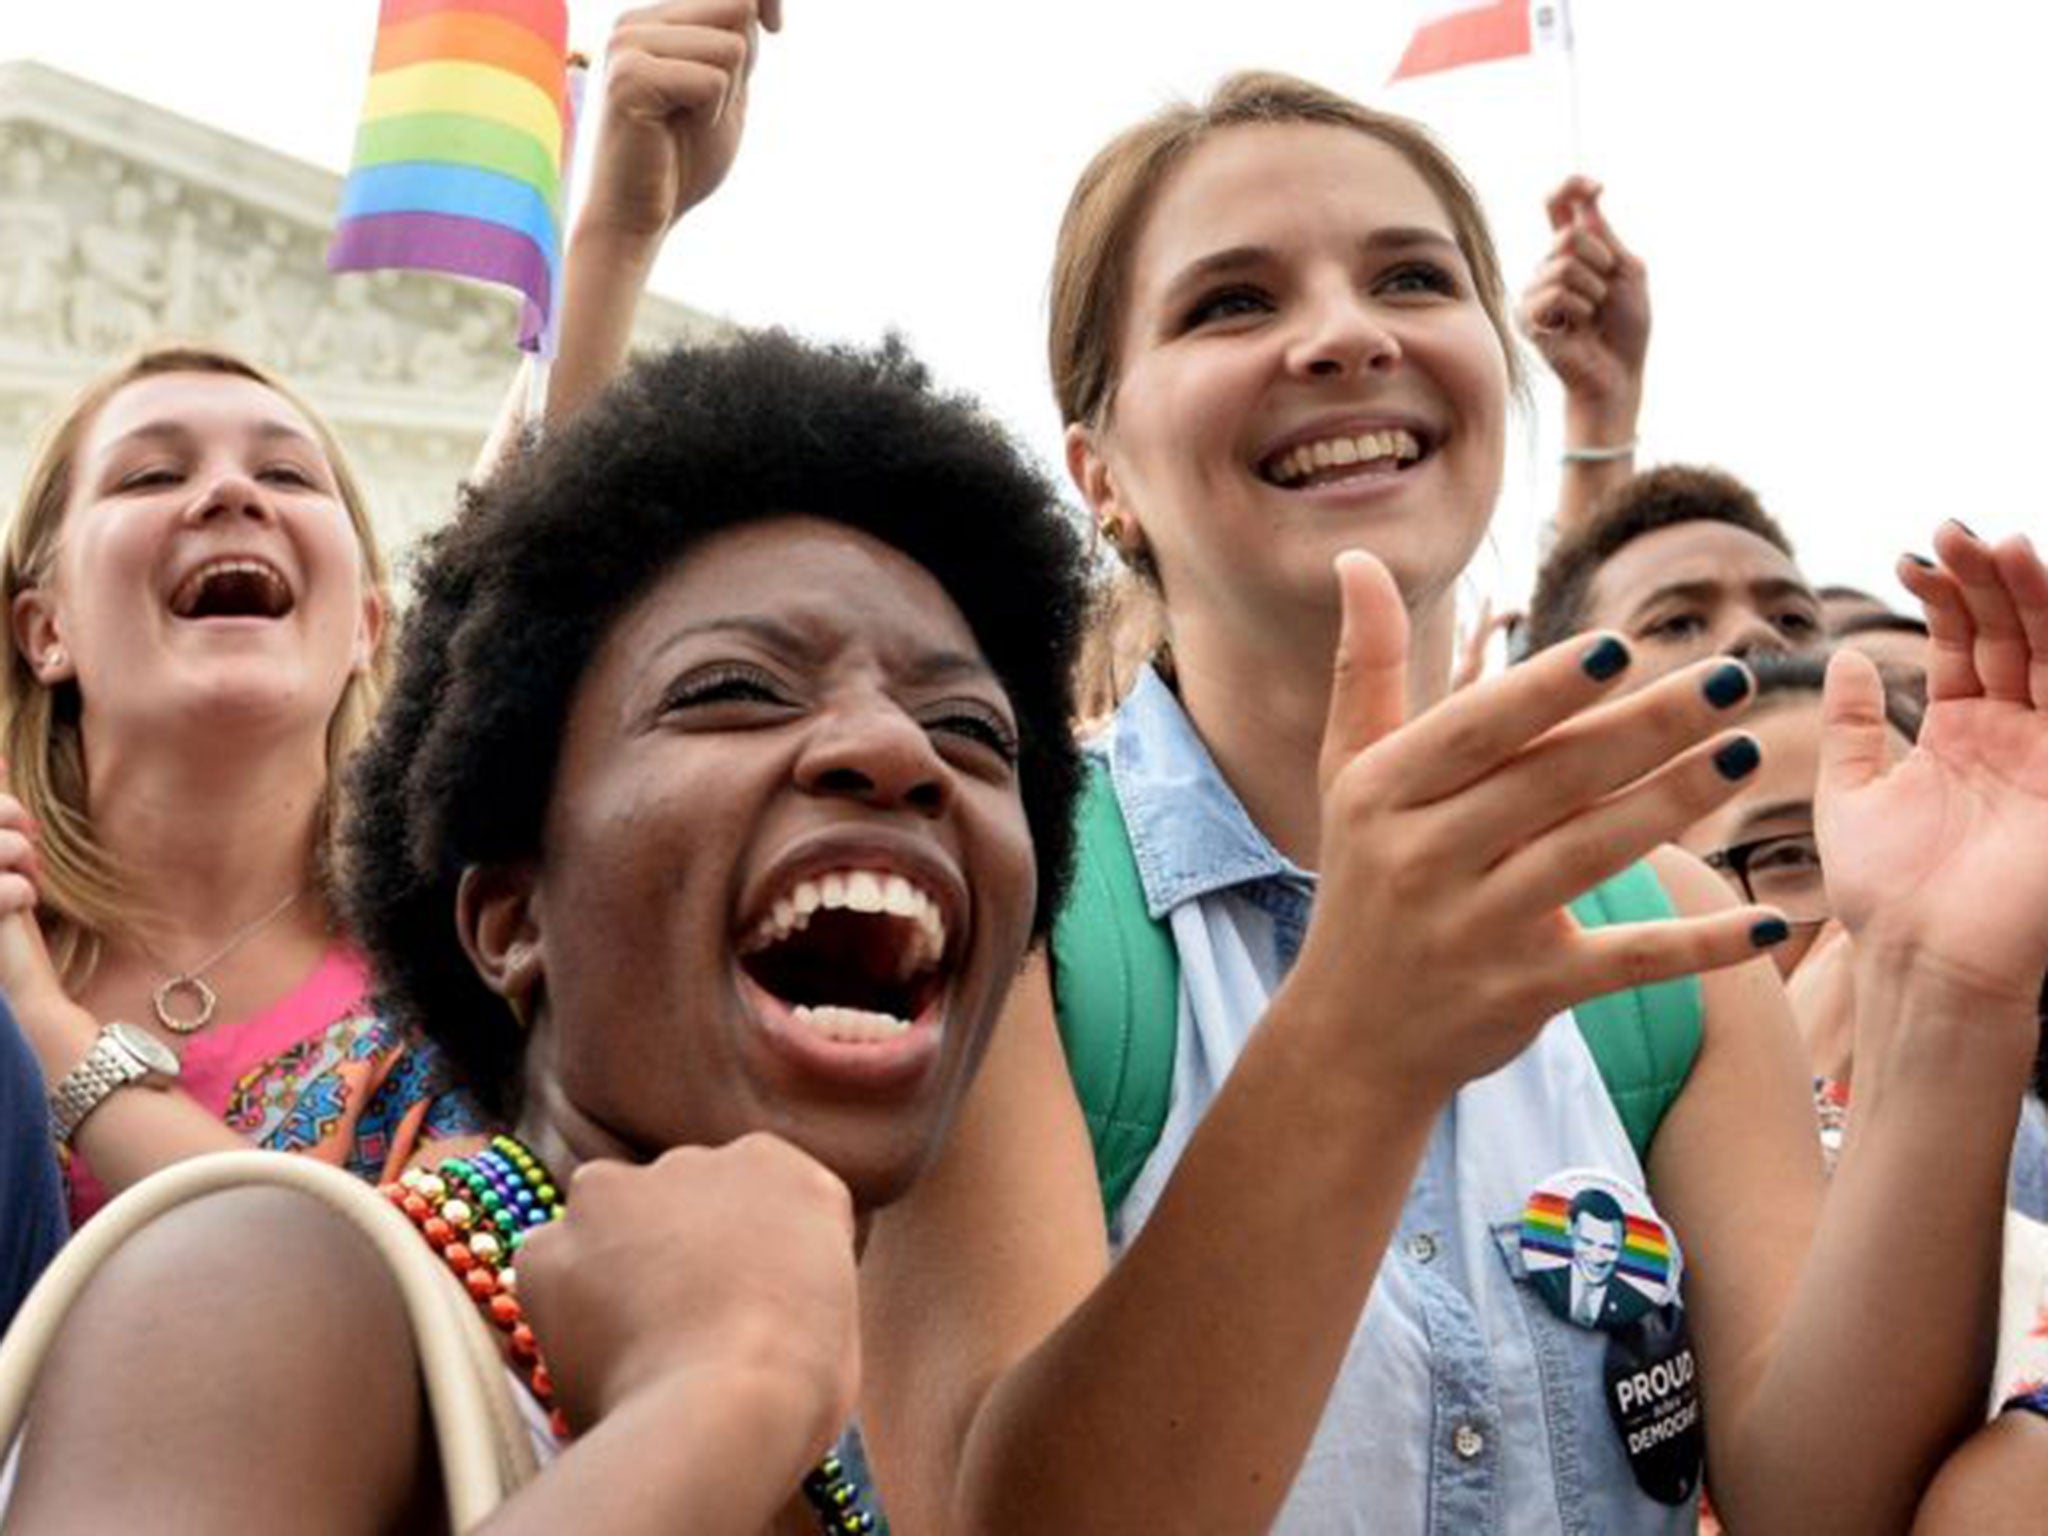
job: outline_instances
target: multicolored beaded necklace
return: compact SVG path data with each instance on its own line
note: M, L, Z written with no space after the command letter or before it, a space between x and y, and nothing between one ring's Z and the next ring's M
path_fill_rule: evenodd
M505 1335L511 1359L560 1440L568 1440L573 1432L555 1399L553 1383L517 1297L513 1259L529 1231L561 1214L563 1207L557 1185L540 1159L512 1136L500 1134L472 1158L444 1158L433 1171L414 1167L380 1189L414 1224L466 1288L487 1320ZM829 1454L805 1477L801 1489L827 1536L864 1536L879 1527L864 1505L861 1487L837 1454Z

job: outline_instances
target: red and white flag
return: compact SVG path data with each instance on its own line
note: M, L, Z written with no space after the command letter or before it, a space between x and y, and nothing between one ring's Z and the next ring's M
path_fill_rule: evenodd
M1424 0L1417 28L1390 80L1398 80L1482 62L1530 54L1539 48L1570 47L1570 31L1565 0Z

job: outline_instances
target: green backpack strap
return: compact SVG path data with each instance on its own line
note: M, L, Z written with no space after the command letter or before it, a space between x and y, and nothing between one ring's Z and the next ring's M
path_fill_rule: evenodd
M1703 1009L1699 979L1688 976L1612 993L1576 1004L1573 1013L1640 1162L1647 1163L1650 1145L1663 1118L1685 1084L1701 1043ZM1639 862L1572 902L1571 910L1582 926L1591 927L1669 919L1676 911L1648 863Z
M1091 757L1076 813L1075 866L1069 895L1055 921L1051 939L1052 978L1059 1031L1093 1145L1105 1212L1113 1216L1158 1141L1169 1109L1178 1031L1179 968L1169 931L1150 915L1131 843L1106 764ZM1698 978L1688 977L1601 996L1574 1006L1574 1016L1639 1159L1646 1161L1656 1130L1686 1082L1701 1041L1703 1012ZM1673 917L1675 911L1650 866L1640 862L1572 902L1573 915L1587 928Z
M1106 1214L1117 1210L1160 1136L1169 1107L1178 1029L1179 964L1167 927L1151 918L1129 836L1106 764L1091 756L1077 809L1074 866L1069 894L1054 923L1050 944L1057 1020L1070 1070L1092 1140Z

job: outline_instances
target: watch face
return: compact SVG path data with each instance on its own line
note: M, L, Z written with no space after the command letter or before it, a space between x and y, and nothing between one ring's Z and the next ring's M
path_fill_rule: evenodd
M176 1054L149 1032L135 1025L123 1022L111 1022L106 1027L108 1034L148 1070L169 1077L177 1077L180 1064Z

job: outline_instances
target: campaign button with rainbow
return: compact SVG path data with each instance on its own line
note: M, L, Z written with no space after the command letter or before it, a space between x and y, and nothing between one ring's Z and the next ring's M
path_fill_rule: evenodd
M1677 1300L1683 1260L1677 1241L1644 1192L1629 1183L1595 1169L1565 1169L1546 1178L1527 1198L1520 1223L1520 1247L1531 1285L1558 1316L1581 1327L1608 1330L1636 1321L1648 1310Z

